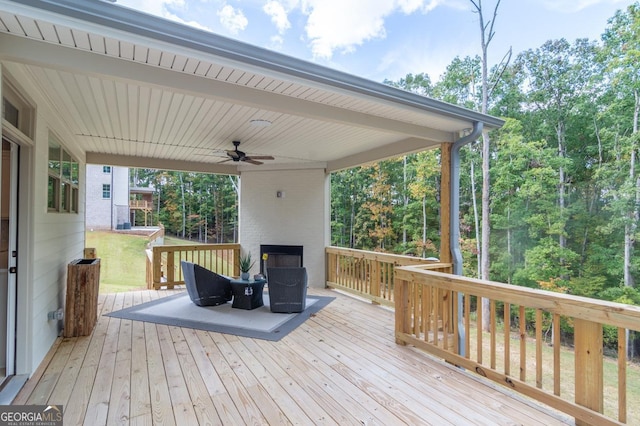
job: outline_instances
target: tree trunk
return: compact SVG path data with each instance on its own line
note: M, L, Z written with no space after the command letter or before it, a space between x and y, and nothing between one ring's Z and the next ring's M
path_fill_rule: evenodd
M481 279L481 257L480 232L479 217L477 203L476 199L475 176L475 170L474 163L475 162L471 161L470 168L471 188L472 196L471 196L474 215L475 233L476 237L477 263L477 277Z

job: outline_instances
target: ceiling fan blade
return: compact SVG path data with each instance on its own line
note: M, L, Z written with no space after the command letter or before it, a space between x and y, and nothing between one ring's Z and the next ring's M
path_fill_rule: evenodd
M221 161L218 161L218 164L225 163L230 161L234 161L232 160L234 159L228 158Z
M239 159L241 156L239 152L240 151L234 150L227 150L226 152L229 157L233 159Z
M246 158L242 161L247 162L256 165L260 165L264 163L257 161L252 158L244 157Z
M254 160L274 160L276 159L272 156L265 156L253 155L249 157L251 158L249 159Z

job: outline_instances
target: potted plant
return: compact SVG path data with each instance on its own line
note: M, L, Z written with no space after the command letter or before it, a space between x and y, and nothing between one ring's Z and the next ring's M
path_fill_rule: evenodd
M251 253L244 254L246 255L241 254L239 258L238 264L241 272L241 280L248 280L250 276L249 272L256 261L252 261Z

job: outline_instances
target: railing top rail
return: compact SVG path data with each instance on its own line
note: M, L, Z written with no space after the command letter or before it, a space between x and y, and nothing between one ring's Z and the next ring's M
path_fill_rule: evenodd
M203 251L214 250L239 249L241 244L233 244L208 244L186 245L167 245L157 246L153 247L154 253L170 252L179 251Z
M561 315L582 319L632 330L640 331L640 307L631 305L554 292L483 280L427 270L419 266L405 266L395 268L396 278L411 281L423 281L434 287L446 289L526 307L540 309Z
M450 266L450 264L444 263L440 263L436 261L430 261L419 257L371 251L330 246L325 249L327 253L349 256L356 258L373 260L396 264L397 265L403 264L420 265L424 265L426 264L431 265L438 264L442 267Z

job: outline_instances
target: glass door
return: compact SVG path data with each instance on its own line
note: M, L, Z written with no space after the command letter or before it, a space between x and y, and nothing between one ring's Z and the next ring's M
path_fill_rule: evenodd
M17 199L18 195L17 174L19 147L5 138L2 139L2 158L0 164L0 381L15 374L15 345L17 289Z

